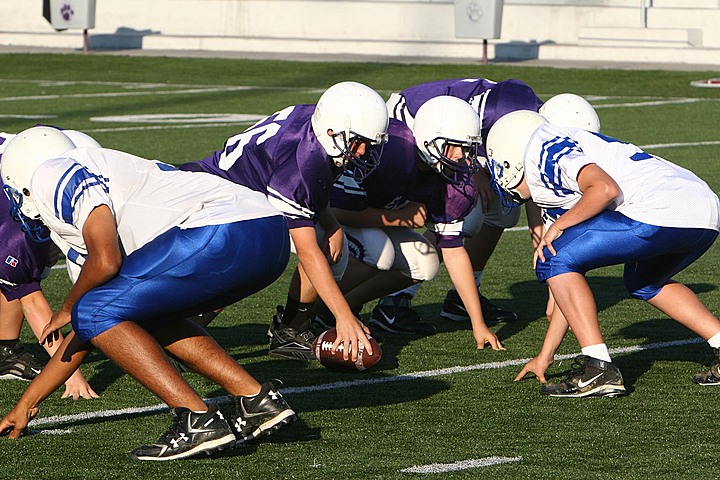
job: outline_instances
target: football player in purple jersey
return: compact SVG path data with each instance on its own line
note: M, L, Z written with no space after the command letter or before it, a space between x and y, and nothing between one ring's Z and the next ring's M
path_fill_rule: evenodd
M503 349L501 343L485 324L468 254L463 246L463 220L475 204L477 194L472 175L481 167L476 156L480 140L479 115L465 102L452 96L439 96L428 101L418 110L412 131L402 122L392 119L388 130L389 138L377 170L361 183L346 175L336 182L331 201L333 211L345 230L355 262L350 263L346 277L341 283L351 306L356 307L406 286L417 284L435 278L441 257L460 296L468 307L477 349L489 344L494 350ZM369 323L390 332L409 334L434 334L434 326L417 318L395 315L394 310L384 311L382 301L372 314ZM423 227L428 227L425 237L414 230Z
M336 282L342 275L347 264L347 243L337 221L326 208L334 181L343 170L360 181L376 168L386 137L388 118L385 102L373 89L355 82L342 82L326 89L316 105L297 105L288 107L260 121L245 131L229 138L221 150L202 160L180 166L182 170L208 172L266 194L271 203L284 213L288 221L293 249L297 253L299 265L293 276L285 307L279 307L269 331L271 337L269 352L273 357L312 359L311 307L319 297L338 320L335 347L345 344L344 352L356 356L358 342L365 338L367 329L352 312Z
M5 194L0 194L0 290L0 378L31 380L41 372L42 364L30 353L25 350L19 338L23 319L26 318L37 339L52 316L52 310L41 290L40 281L50 274L50 267L57 261L59 252L53 243L33 241L24 231L43 228L39 225L31 222L25 226L14 220L10 215L11 206ZM65 388L62 398L85 399L99 398L97 394L90 386L80 371L76 370L65 383ZM2 160L2 153L14 134L0 133L0 163ZM51 346L45 345L46 351L52 356L57 350L60 344ZM80 132L66 131L67 134L81 136Z
M497 82L486 79L467 78L442 80L414 86L392 95L388 101L389 115L393 118L397 118L409 125L413 123L415 114L421 105L430 98L441 95L451 95L466 101L476 109L480 118L483 143L479 149L479 157L487 157L484 143L490 129L496 121L508 113L518 110L540 111L552 123L576 127L597 132L600 128L599 119L591 105L581 97L571 94L560 94L543 103L530 86L521 81L513 79ZM489 183L487 172L481 172L475 175L479 193L478 205L466 218L464 224L465 244L472 262L476 284L479 289L486 264L493 252L504 230L516 225L520 216L520 209L510 209L504 206L498 196L494 195ZM443 304L440 316L449 320L468 321L467 312L455 289L449 289ZM480 294L481 302L486 321L491 325L500 321L514 321L518 317L513 311L501 308ZM542 234L541 222L536 209L528 208L527 213L533 247L537 245ZM418 286L413 286L400 293L407 297L415 296ZM413 316L413 312L399 307L396 314ZM554 308L551 296L547 308L548 318Z
M512 79L499 82L478 78L459 78L431 82L414 86L392 95L387 103L390 117L400 120L412 128L418 109L429 99L442 95L449 95L465 101L475 109L480 118L481 137L484 141L491 126L504 115L515 110L537 110L544 104L531 87L521 81ZM504 209L499 200L492 192L487 174L482 171L474 176L479 192L477 206L464 221L465 245L473 265L475 282L479 290L484 269L504 230L516 225L520 217L520 209ZM452 287L446 295L441 312L443 318L456 321L467 321L469 317L467 311L456 290ZM501 321L514 321L518 316L512 311L501 308L480 295L481 302L486 321L491 325ZM395 294L411 298L417 293L418 285ZM414 313L402 307L395 314L412 317ZM480 145L478 152L479 157L486 158L485 145ZM532 234L539 238L539 231L533 230ZM392 303L385 299L383 303Z

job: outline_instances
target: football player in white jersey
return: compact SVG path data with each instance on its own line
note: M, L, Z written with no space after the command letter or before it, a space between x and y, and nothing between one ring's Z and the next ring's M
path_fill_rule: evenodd
M265 195L211 175L182 172L172 166L106 148L77 148L64 134L53 128L35 127L18 134L6 148L0 171L17 217L40 220L49 230L52 239L76 268L68 268L74 283L60 309L56 311L40 336L48 343L55 343L58 330L72 321L73 331L66 336L58 352L32 382L16 406L0 423L0 431L17 438L38 412L39 404L68 378L95 346L170 407L174 425L154 444L139 446L130 455L137 460L172 460L220 450L273 431L295 419L295 414L270 381L261 385L196 324L185 317L223 307L264 288L278 278L288 264L289 246L287 223L281 213L269 204ZM209 407L169 363L165 350L193 370L225 388L233 398L234 409L227 421L214 405Z
M58 260L59 250L50 242L36 242L24 231L29 227L14 220L10 215L10 205L9 200L4 193L0 195L0 257L3 261L0 265L0 378L31 380L42 370L42 363L26 350L20 340L20 335L23 319L27 318L30 327L39 339L41 332L52 316L52 310L41 289L41 280L50 275L50 267ZM97 393L90 386L80 371L76 370L65 383L65 388L62 398L85 399L99 398ZM90 146L100 146L94 139L78 131L64 130L65 135L73 137L75 145ZM15 134L0 133L0 163L4 150ZM52 356L60 344L50 346L46 344L45 348L48 354Z
M488 161L495 187L508 200L521 203L530 199L543 210L546 231L535 252L535 268L539 280L547 283L563 316L553 314L541 353L524 366L516 380L531 372L544 382L544 375L569 325L581 346L582 355L576 358L577 369L561 382L543 385L541 394L561 397L616 396L626 393L621 373L611 359L599 327L597 309L585 275L587 271L608 265L625 264L624 283L631 296L645 301L704 338L717 353L710 371L696 374L692 381L702 384L719 384L720 321L705 307L691 289L671 279L711 247L720 230L720 201L706 183L689 171L622 141L586 130L552 125L536 112L518 111L501 118L490 131L487 144Z

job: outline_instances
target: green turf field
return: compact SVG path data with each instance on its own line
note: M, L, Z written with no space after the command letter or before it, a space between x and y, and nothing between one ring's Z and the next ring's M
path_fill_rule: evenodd
M544 315L545 292L533 275L528 232L506 231L483 277L483 294L519 314L519 322L493 327L507 351L476 350L469 326L440 320L437 313L450 281L445 272L422 288L414 306L439 329L436 335L424 338L385 335L383 359L375 370L355 375L332 373L317 365L268 358L265 332L276 305L285 303L290 269L275 285L227 309L208 329L256 378L283 380L287 399L301 420L259 444L231 450L213 458L157 463L132 462L126 454L138 445L154 441L170 424L156 399L97 352L82 369L101 399L73 402L54 394L43 404L31 436L16 441L0 438L0 479L79 478L295 478L300 479L393 478L516 478L539 479L590 478L719 478L715 411L720 388L694 386L689 380L705 360L709 349L688 331L645 304L626 298L618 266L599 270L588 276L596 295L603 332L631 395L614 399L557 399L540 397L535 379L511 382L525 361L539 352L547 321ZM357 80L376 88L383 96L420 82L455 77L518 78L530 84L542 99L567 91L586 96L597 109L604 133L639 145L695 172L720 192L720 89L691 87L689 82L718 76L710 72L583 70L513 66L322 63L105 56L0 54L0 131L16 132L40 122L88 132L104 146L174 163L200 159L222 145L226 138L255 122L231 115L267 115L290 104L313 103L327 86L342 80ZM720 293L717 288L720 249L717 245L676 279L689 284L715 314L720 314ZM64 271L58 269L43 285L52 306L58 307L70 284ZM6 413L20 396L26 383L1 381L0 412ZM568 369L578 344L569 337L558 352L567 357L550 368L555 376ZM186 377L207 398L221 397L224 393L195 374ZM425 475L405 469L447 463L463 469ZM43 355L27 327L22 334L32 352Z

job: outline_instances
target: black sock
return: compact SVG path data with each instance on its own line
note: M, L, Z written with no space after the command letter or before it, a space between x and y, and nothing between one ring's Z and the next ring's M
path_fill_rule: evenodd
M0 340L0 347L6 347L11 348L15 347L15 346L19 340L19 337L11 340Z
M285 308L282 320L282 324L287 327L290 327L301 332L307 330L310 326L312 316L311 309L315 302L303 303L288 297Z

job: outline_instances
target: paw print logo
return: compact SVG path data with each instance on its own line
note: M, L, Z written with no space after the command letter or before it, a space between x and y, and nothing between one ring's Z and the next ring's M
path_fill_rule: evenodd
M466 10L469 19L473 21L479 21L482 15L482 11L479 5L476 1L472 0L468 4Z
M64 3L61 8L60 12L62 16L62 17L65 21L69 21L70 19L74 14L74 12L70 4Z

